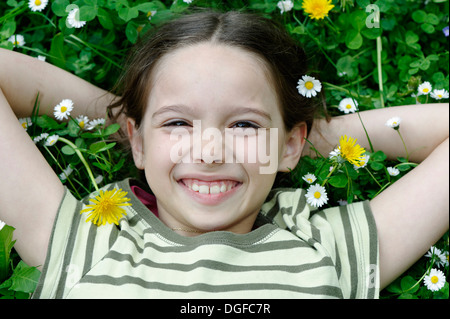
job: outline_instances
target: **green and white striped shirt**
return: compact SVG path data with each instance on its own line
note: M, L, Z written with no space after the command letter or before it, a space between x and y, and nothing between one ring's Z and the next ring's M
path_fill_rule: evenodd
M66 189L54 226L43 271L33 298L302 298L378 298L378 245L376 227L368 202L363 202L317 211L311 211L305 200L304 189L275 189L271 191L257 219L258 228L246 234L237 234L221 231L207 233L192 237L184 237L167 228L132 192L129 179L105 187L105 189L120 188L127 192L133 206L125 207L127 215L120 220L119 226L107 224L99 227L86 221L86 214L79 214L89 200L78 201Z

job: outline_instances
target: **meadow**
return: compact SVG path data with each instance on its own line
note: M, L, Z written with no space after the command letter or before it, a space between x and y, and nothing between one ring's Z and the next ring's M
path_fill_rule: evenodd
M310 58L310 73L308 78L299 79L299 94L313 94L312 99L322 110L322 116L333 116L373 109L408 104L423 104L437 102L449 103L449 0L301 0L287 1L267 0L231 1L181 0L158 1L98 0L34 0L26 1L8 0L0 2L0 47L20 52L55 65L107 90L113 87L122 70L123 62L129 49L147 31L159 24L199 7L260 13L281 23L296 41L302 45ZM70 104L70 98L54 106L60 117L38 116L39 100L37 95L33 114L28 118L19 119L31 138L65 185L80 199L102 186L129 176L138 176L139 172L132 166L129 156L113 138L120 128L118 124L110 124L104 119L72 118L69 111L60 107ZM319 154L316 158L304 157L299 164L283 182L291 186L322 192L321 200L308 199L311 206L329 207L373 198L417 165L409 160L408 141L403 141L401 119L391 118L380 124L397 131L404 146L404 156L389 161L382 149L358 149L350 138L341 138L336 144L338 148L330 154ZM380 299L449 299L449 237L447 232L427 253L400 277L380 293ZM14 227L0 222L0 298L28 299L36 287L40 274L38 269L21 261L14 249ZM346 148L358 154L358 160L352 160L352 154L345 153Z

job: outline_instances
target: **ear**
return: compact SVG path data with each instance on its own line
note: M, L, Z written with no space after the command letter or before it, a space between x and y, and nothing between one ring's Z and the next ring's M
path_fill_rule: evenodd
M127 128L128 138L131 146L133 158L136 166L139 169L144 169L144 159L145 159L144 155L143 146L143 139L140 133L136 127L135 122L133 119L129 118L127 120Z
M300 159L303 148L305 144L305 139L307 135L307 127L306 123L302 122L294 127L286 136L284 150L279 162L278 170L281 172L288 172L294 169L298 163Z

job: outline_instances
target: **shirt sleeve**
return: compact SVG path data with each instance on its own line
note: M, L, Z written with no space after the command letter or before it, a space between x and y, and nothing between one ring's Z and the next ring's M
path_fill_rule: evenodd
M89 271L96 262L105 256L116 236L117 228L112 225L106 225L99 227L91 223L86 222L87 214L80 214L84 202L76 199L66 187L54 224L47 251L46 259L38 285L32 297L34 299L41 298L45 299L54 298L64 298L77 283L87 271Z
M335 264L342 289L345 298L358 299L371 299L379 297L379 261L377 230L370 206L369 201L358 202L343 206L328 208L314 214L310 217L311 224L321 230L317 233L316 240L325 248Z

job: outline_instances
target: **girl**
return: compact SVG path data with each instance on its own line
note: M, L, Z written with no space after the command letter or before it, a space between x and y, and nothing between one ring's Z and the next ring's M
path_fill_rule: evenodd
M361 113L375 148L378 144L392 159L401 156L402 145L393 129L387 131L384 122L394 115L402 118L402 134L415 151L410 160L421 162L419 166L371 201L311 212L302 189L272 189L276 173L260 174L260 162L241 161L227 162L217 153L206 159L206 152L190 152L195 145L183 149L182 160L174 161L170 154L178 140L171 138L180 128L190 139L194 134L194 121L200 121L202 130L212 128L221 131L240 128L277 129L276 151L277 169L281 172L294 168L302 154L310 154L304 142L306 136L322 154L327 154L342 134L356 137L363 148L368 144L358 118L353 115L342 116L327 122L320 120L313 122L314 107L298 93L296 86L299 78L306 73L304 54L287 35L267 20L253 15L230 13L203 13L187 16L164 25L133 51L117 97L52 66L16 53L1 51L0 108L0 162L0 218L16 228L17 251L29 265L43 265L42 275L34 297L39 298L240 298L377 298L379 290L403 272L448 230L448 106L439 104L395 107ZM155 197L143 191L146 186L130 179L106 186L112 205L119 204L125 191L130 200L119 223L96 226L88 221L89 199L79 202L65 189L15 118L29 115L38 91L40 95L41 114L64 98L72 98L75 103L74 115L101 116L109 104L112 115L126 127L135 164L144 171L146 180ZM246 142L242 154L233 149L235 159L248 151L250 141L263 131L243 136L236 129L235 138ZM202 139L201 150L209 145Z

